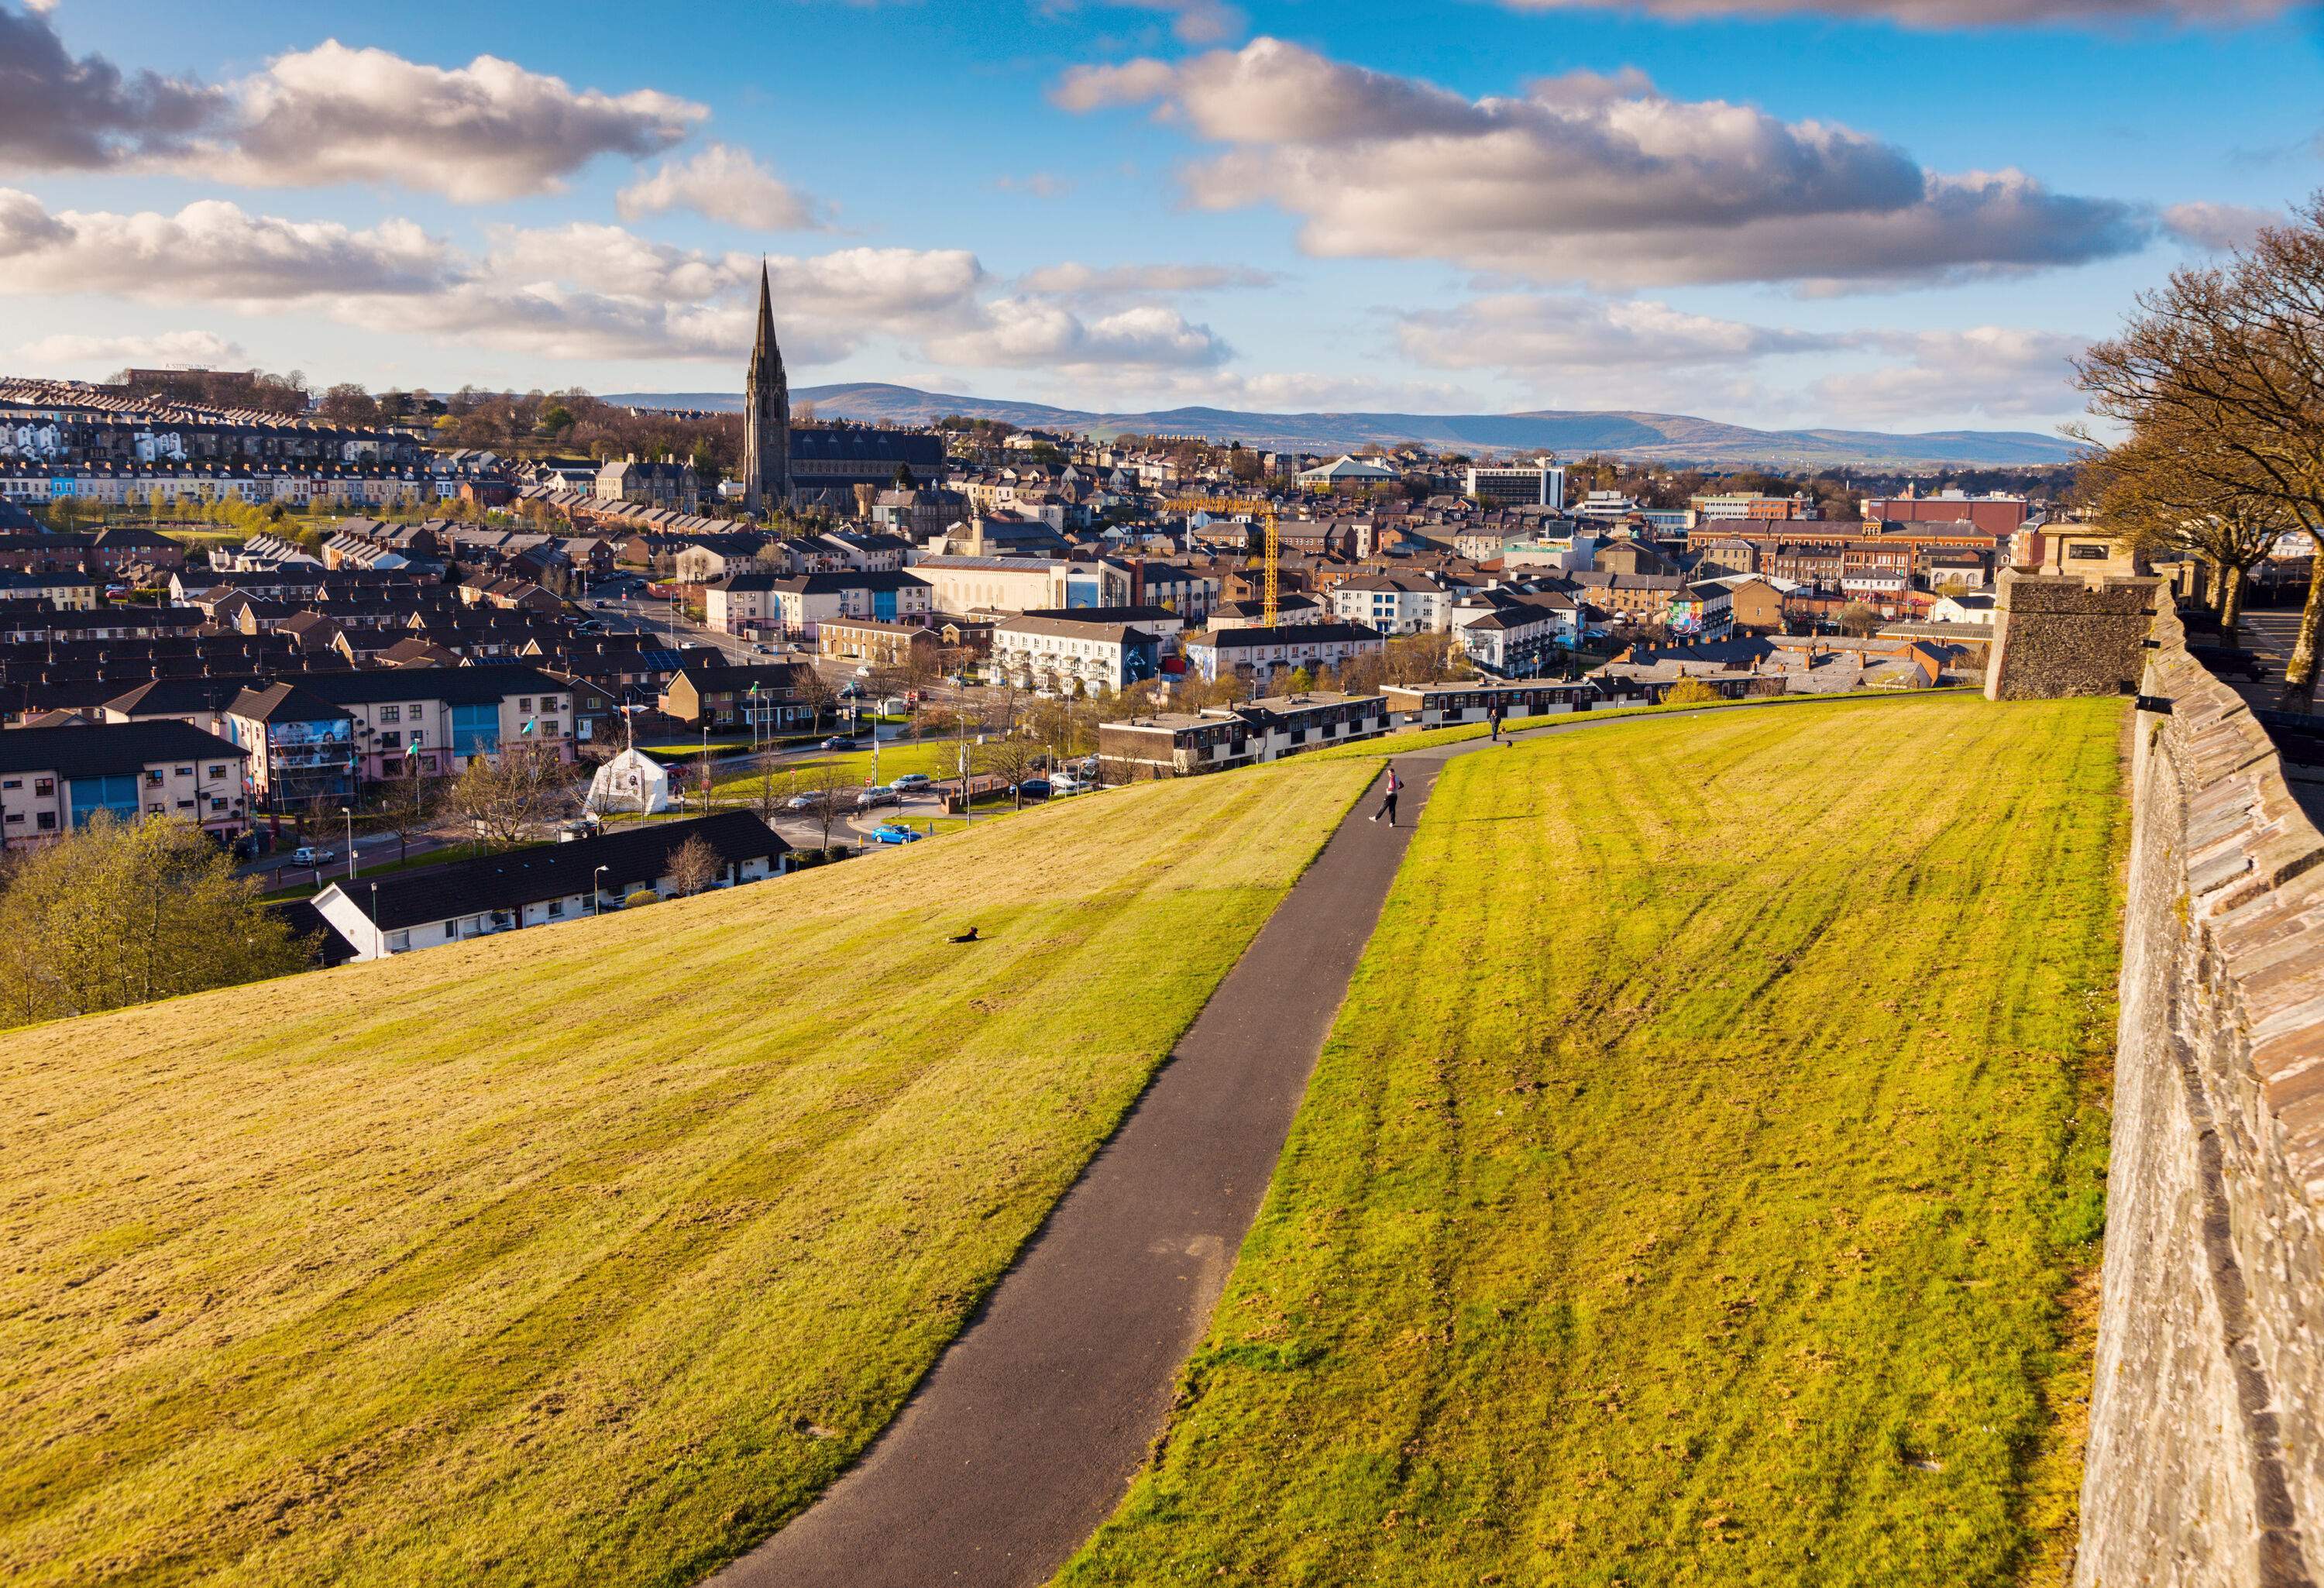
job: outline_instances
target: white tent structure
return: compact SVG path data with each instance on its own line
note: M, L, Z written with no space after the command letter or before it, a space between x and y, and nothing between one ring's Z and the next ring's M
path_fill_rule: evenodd
M589 810L599 815L618 812L656 814L668 810L671 805L670 781L667 769L634 747L626 749L605 762L594 775L586 804Z

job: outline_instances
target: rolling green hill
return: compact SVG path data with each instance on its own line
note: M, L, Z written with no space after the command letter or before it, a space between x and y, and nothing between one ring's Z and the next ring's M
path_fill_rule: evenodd
M2067 1302L2093 1264L2102 1207L2125 806L2116 787L2122 701L1998 706L1963 697L1637 720L1467 756L1448 767L1421 823L1206 1341L1187 1370L1162 1458L1061 1581L1067 1583L2003 1583L2053 1580L2072 1528L2090 1347Z
M686 1583L771 1530L864 1447L1088 1158L1372 771L1361 762L1292 766L1077 799L905 851L737 891L0 1036L0 1373L11 1415L0 1430L0 1577L20 1584ZM944 939L973 920L988 940L958 947Z

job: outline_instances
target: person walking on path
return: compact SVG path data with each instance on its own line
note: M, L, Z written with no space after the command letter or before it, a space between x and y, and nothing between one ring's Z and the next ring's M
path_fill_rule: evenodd
M1490 739L1495 742L1499 742L1504 714L1502 705L1497 698L1489 706L1489 719L1490 725Z
M1392 828L1397 825L1396 818L1397 797L1402 786L1402 781L1394 765L1391 762L1387 767L1384 783L1384 799L1380 808L1370 820L1376 823L1384 816Z

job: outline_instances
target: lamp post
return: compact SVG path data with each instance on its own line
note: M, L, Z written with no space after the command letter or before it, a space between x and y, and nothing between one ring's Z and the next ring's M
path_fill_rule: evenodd
M374 882L370 884L371 907L370 915L374 930L375 943L375 958L384 957L387 951L385 942L386 936L383 926L380 921L377 898L378 883Z
M339 808L346 823L347 864L347 878L354 881L356 876L355 851L353 836L351 808L343 806Z
M602 913L601 899L603 894L597 879L609 869L606 864L600 864L594 868L592 875L591 914L595 916Z

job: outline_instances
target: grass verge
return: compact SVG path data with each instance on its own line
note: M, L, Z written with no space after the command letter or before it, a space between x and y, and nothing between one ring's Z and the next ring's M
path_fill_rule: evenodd
M1168 784L1061 805L937 845L742 890L0 1037L0 1377L11 1414L0 1434L0 1574L12 1583L689 1583L792 1514L864 1448L1085 1161L1355 796L1367 768L1289 766L1262 776ZM987 940L963 949L943 939L973 920Z
M1425 812L1156 1463L1062 1579L1074 1585L1228 1581L1279 1583L2006 1583L2070 1522L2079 1465L2054 1407L2088 1381L2070 1301L2100 1226L2124 815L2116 786L2119 700L1995 706L1964 695L1849 706L1844 731L1824 712L1751 710L1546 738L1452 762Z

